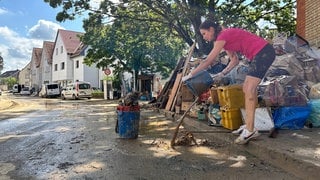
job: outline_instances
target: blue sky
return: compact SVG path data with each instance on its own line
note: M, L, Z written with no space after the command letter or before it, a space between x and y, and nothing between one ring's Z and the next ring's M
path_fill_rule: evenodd
M55 20L56 15L59 11L59 9L54 9L42 0L0 0L0 53L4 60L4 68L1 73L10 70L22 69L30 62L32 53L32 48L37 47L42 48L42 44L44 40L50 41L54 41L58 29L65 29L74 31L83 32L82 25L82 19L80 18L76 20L60 23Z

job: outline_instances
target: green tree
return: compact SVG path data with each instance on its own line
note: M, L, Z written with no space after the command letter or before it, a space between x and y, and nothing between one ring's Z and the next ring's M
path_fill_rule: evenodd
M118 19L126 18L147 23L157 22L160 25L165 26L169 29L171 33L183 39L187 44L192 45L194 41L198 41L199 54L208 53L212 45L208 44L203 40L199 31L199 26L203 18L210 18L220 22L227 26L235 26L245 28L255 32L260 28L257 23L264 21L273 25L280 31L282 31L294 33L295 27L295 10L296 0L187 0L168 0L164 1L148 0L120 0L117 4L112 0L104 0L99 8L93 8L90 4L90 0L43 0L54 7L62 6L62 11L57 14L57 21L71 20L82 14L86 11L93 12L88 15L93 16L100 19L95 22L104 23ZM267 32L268 26L258 32ZM153 12L148 15L140 12Z
M85 59L85 63L88 64L97 63L97 67L106 67L111 66L115 68L115 74L118 74L119 72L135 70L136 73L140 72L144 74L148 73L161 72L164 77L168 77L170 75L171 71L176 65L176 59L181 56L182 50L184 49L185 45L181 38L177 38L169 32L168 28L162 26L154 22L146 23L141 21L124 18L114 20L112 24L106 25L95 22L98 19L95 14L88 19L84 21L84 27L86 32L82 39L85 44L90 44L91 46Z
M5 83L8 87L8 89L12 89L13 85L18 83L18 80L16 78L12 77L6 77L8 78L3 78L4 85Z

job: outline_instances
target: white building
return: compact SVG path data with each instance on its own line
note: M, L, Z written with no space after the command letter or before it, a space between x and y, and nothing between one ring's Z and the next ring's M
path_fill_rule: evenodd
M90 67L84 64L84 58L86 55L87 51L89 48L81 43L79 47L77 49L79 50L76 52L71 56L71 60L73 61L73 65L74 69L73 70L74 72L73 81L83 81L90 82L91 86L94 87L99 87L99 74L102 71L95 67L95 65L94 65Z
M77 81L86 81L90 82L94 86L99 86L99 69L94 66L90 67L84 64L83 65L83 60L88 47L82 44L79 37L83 33L71 31L59 29L55 40L54 49L52 59L52 81L60 84L64 87L69 83Z
M38 91L41 86L40 75L40 68L39 70L41 60L42 48L33 48L31 60L30 65L30 85L31 87L36 89Z
M54 44L54 42L44 41L43 44L41 58L39 69L39 86L40 88L42 84L47 84L52 83L52 72L51 74L52 68L52 56Z
M31 69L30 62L20 71L18 79L19 79L18 83L25 86L31 87Z

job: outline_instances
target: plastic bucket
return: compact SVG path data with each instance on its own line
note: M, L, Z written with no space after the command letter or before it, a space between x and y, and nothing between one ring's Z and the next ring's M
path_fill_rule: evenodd
M133 139L138 137L139 128L140 112L140 106L118 106L117 109L117 114L118 122L117 131L121 139L122 138L128 138Z
M214 82L213 79L209 73L205 70L194 75L189 79L185 81L185 83L188 88L192 93L195 96L199 96L208 90Z

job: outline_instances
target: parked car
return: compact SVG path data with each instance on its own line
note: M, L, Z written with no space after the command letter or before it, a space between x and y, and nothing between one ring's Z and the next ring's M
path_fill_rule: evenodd
M20 93L21 89L25 86L23 86L19 84L14 84L12 88L12 92L13 94L16 93Z
M41 91L40 89L39 96L43 98L52 97L59 97L60 95L60 85L57 83L54 83L50 84L42 84Z
M91 99L92 97L92 90L91 86L89 82L77 82L67 85L67 86L65 89L64 87L61 93L61 98L64 99L75 99L86 98Z
M20 95L30 95L31 93L30 92L30 88L28 87L23 87L20 92Z

